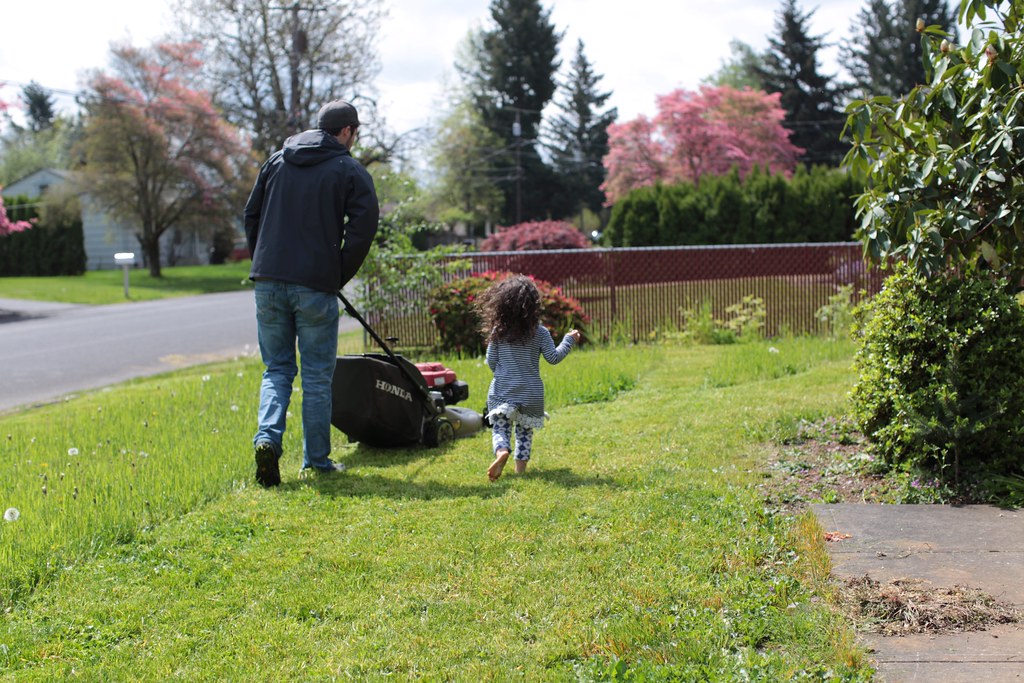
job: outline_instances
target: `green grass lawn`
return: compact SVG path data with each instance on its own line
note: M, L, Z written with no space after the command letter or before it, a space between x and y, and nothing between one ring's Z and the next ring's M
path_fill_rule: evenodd
M82 304L106 304L148 300L217 292L235 291L248 287L249 261L217 265L164 267L161 278L152 278L147 269L131 269L129 276L129 299L125 300L122 270L87 271L83 276L40 277L0 277L0 298L24 299Z
M827 555L811 517L791 518L769 512L758 491L765 436L801 419L843 413L851 378L849 345L821 340L793 339L718 347L646 346L582 350L545 372L551 421L537 433L529 472L488 483L489 433L460 440L443 451L417 448L382 451L351 444L335 431L335 456L351 468L341 476L300 478L299 406L292 406L281 487L266 491L253 484L251 443L261 367L246 359L150 379L0 419L0 508L19 508L18 521L0 523L0 675L9 680L386 680L868 680L871 673L844 619L830 608ZM490 374L480 359L449 361L471 388L470 407L480 408Z

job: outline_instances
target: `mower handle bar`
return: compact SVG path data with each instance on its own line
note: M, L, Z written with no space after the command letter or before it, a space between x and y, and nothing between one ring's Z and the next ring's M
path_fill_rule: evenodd
M356 319L400 370L403 374L417 389L432 412L438 412L427 388L411 374L407 367L400 362L394 352L363 318L338 289L337 295L347 314Z

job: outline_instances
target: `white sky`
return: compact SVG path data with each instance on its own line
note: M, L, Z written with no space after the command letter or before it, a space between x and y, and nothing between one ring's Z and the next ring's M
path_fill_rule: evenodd
M759 50L766 47L781 0L542 0L558 30L563 31L562 62L568 67L580 37L604 91L613 91L609 104L618 108L620 121L655 112L655 97L679 87L693 89L730 57L729 42L737 38ZM85 70L107 67L110 41L127 41L146 46L172 26L169 0L56 0L43 6L21 0L6 0L0 16L4 31L0 46L0 87L0 100L16 104L21 87L33 79L46 88L73 93L79 89ZM439 113L444 76L451 74L456 46L473 26L488 25L490 0L384 0L390 15L384 20L378 46L383 69L377 81L382 108L390 126L399 132L426 125ZM868 0L805 0L799 4L805 10L817 8L811 20L811 32L835 43L846 35L853 20ZM834 47L824 52L820 68L825 75L838 72ZM57 108L68 113L75 107L70 95L56 94Z

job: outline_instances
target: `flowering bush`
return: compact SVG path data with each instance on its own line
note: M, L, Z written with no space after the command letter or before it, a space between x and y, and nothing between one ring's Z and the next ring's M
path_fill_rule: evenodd
M51 190L41 201L42 217L37 210L40 200L23 195L8 198L9 208L0 199L0 276L34 276L81 275L86 269L86 258L80 208L77 198L73 196L65 203L57 198L63 196L59 190Z
M26 220L21 220L13 221L9 219L7 213L2 196L0 196L0 237L6 236L10 234L24 231L32 227L34 223Z
M478 300L481 294L492 285L509 277L514 273L489 271L469 276L435 288L431 293L429 313L441 339L440 345L443 350L475 355L479 355L484 351L486 342L481 330L482 320L478 310ZM533 279L541 294L542 312L541 322L556 338L574 328L582 333L581 341L586 341L586 326L590 324L590 319L576 300L563 294L560 289L546 282Z
M535 221L499 228L497 232L485 239L481 245L481 251L520 251L588 248L590 244L586 237L573 225L565 221Z

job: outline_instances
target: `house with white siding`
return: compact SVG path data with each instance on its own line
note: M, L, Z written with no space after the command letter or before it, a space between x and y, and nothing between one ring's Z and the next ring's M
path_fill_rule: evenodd
M142 265L142 250L135 236L135 227L117 220L106 213L87 191L79 190L78 194L81 207L87 270L111 269L115 267L114 254L120 252L135 252L137 265ZM42 198L50 188L66 185L75 188L75 172L46 168L34 172L3 187L2 193L5 200L22 195L34 198ZM208 262L210 245L208 241L200 239L194 234L180 236L179 244L175 244L175 231L171 228L161 238L161 265L190 265Z

